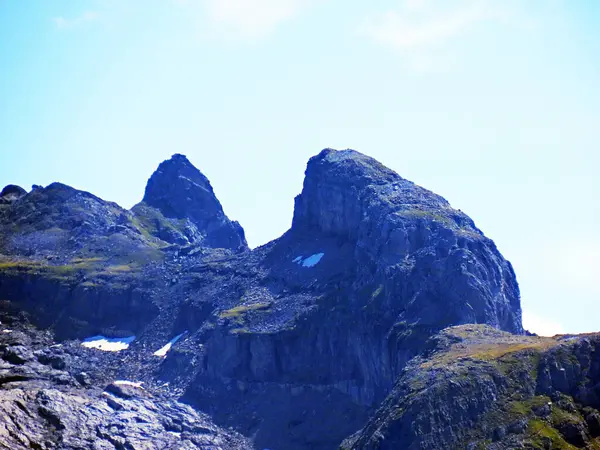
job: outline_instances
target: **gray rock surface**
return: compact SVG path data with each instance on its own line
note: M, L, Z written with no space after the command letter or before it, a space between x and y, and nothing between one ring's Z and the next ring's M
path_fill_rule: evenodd
M163 397L156 397L149 391L117 381L110 384L105 391L97 388L86 389L66 370L59 370L35 360L31 351L26 347L40 347L35 351L42 355L54 355L43 361L50 364L65 355L55 346L46 347L43 342L34 343L28 334L36 331L21 327L22 331L0 334L0 432L0 448L15 450L28 448L45 449L210 449L236 450L253 448L249 441L233 432L221 429L213 424L208 417L194 411L191 407Z
M355 245L354 258L359 269L357 284L374 280L384 285L385 307L399 312L398 321L406 320L439 327L452 324L469 323L486 323L507 331L522 333L519 292L512 266L502 257L491 240L487 239L468 216L452 208L445 199L404 179L372 158L352 150L338 151L326 149L309 161L302 193L297 197L292 230L301 233L313 232L347 239Z
M187 240L192 243L215 248L225 248L235 250L247 250L247 245L242 227L237 222L229 220L223 211L221 204L215 195L209 180L182 155L176 153L172 158L161 163L158 168L148 181L142 203L133 209L139 214L147 216L151 214L147 207L156 208L162 215L171 220L165 226L155 217L150 217L157 229L158 237L169 242L183 243Z
M466 325L447 329L430 341L431 348L428 353L411 361L389 395L363 429L344 441L342 450L437 449L488 449L493 450L598 448L600 431L597 425L599 402L600 362L599 354L600 334L571 337L559 336L552 338L510 335L483 325Z
M337 151L326 149L308 162L302 193L297 197L292 227L284 236L249 252L240 227L227 219L206 178L180 154L161 164L149 181L144 200L130 211L59 183L36 189L0 211L0 300L11 318L25 317L61 344L64 352L42 348L11 349L11 356L26 378L28 368L36 362L69 374L64 380L86 390L103 389L117 379L141 382L173 403L180 400L207 414L220 427L231 428L251 438L256 449L331 450L365 424L387 396L411 359L429 350L428 339L450 325L484 323L509 332L522 334L519 289L511 266L466 214L453 209L445 199L404 179L371 158L351 150ZM82 339L96 335L118 338L136 336L129 348L114 354L81 347ZM140 401L138 389L112 386L112 397L98 397L118 408L121 401ZM179 335L165 354L153 355ZM55 380L45 387L62 391Z
M15 185L6 185L0 193L0 204L8 204L12 203L28 193L24 189L19 186Z

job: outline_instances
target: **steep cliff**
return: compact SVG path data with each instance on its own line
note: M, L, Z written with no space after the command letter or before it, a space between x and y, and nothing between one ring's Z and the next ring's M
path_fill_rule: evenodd
M341 449L381 450L392 449L483 449L498 450L521 449L553 449L600 448L600 335L541 337L511 335L483 325L465 325L447 329L431 340L429 353L411 361L387 398L365 427L342 444Z

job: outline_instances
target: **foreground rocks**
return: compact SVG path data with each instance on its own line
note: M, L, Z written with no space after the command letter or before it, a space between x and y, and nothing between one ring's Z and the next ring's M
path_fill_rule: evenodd
M445 330L430 341L431 349L428 353L411 361L389 396L364 428L343 443L341 449L381 450L394 449L485 449L498 450L521 449L551 449L600 448L600 429L598 425L600 402L600 334L547 338L510 335L486 326L466 325Z
M12 330L12 333L0 333L0 448L73 449L247 449L253 448L248 441L235 433L221 429L213 424L207 416L197 413L191 407L163 397L157 397L145 389L120 381L110 383L104 392L99 386L92 387L81 372L73 377L64 362L68 357L56 347L42 347L34 352L30 348L35 345L26 333ZM54 369L57 364L66 370ZM35 330L28 329L29 333L36 335Z

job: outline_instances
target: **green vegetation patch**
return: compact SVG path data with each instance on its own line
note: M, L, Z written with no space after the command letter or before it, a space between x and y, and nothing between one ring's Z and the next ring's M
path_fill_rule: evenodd
M578 448L565 441L560 433L548 423L540 419L533 419L529 421L527 431L528 436L534 448L545 449L549 448L553 449L568 450L575 450Z
M398 212L399 216L409 219L422 219L439 223L444 225L445 227L453 230L464 236L476 239L482 239L483 236L477 231L466 226L461 226L453 219L447 215L443 209L435 210L426 210L414 208L412 209L402 210Z
M131 272L137 269L138 268L137 264L120 264L118 265L111 265L106 267L103 272L105 273L112 274L126 273Z
M152 242L157 241L161 242L159 236L161 230L170 230L175 233L184 234L184 230L187 224L187 219L171 219L166 217L158 210L149 206L142 202L134 206L131 221L132 225L135 226L146 239Z
M521 401L513 401L509 403L508 408L510 413L522 416L527 416L533 414L533 410L540 408L546 405L550 402L550 397L542 395L540 396L536 396L530 399L525 400Z
M37 261L19 260L5 260L0 262L0 271L8 273L24 273L44 276L50 279L55 279L64 280L69 279L81 271L84 271L89 268L87 265L80 262L58 265L45 264Z
M249 333L247 321L247 315L249 314L265 312L269 311L271 307L271 303L261 302L263 303L258 303L242 305L223 311L219 313L219 318L229 320L234 327L231 331L232 333L237 334Z
M399 215L406 218L411 219L422 219L434 221L441 223L448 227L453 229L457 228L457 224L453 220L439 212L435 211L416 209L409 209L407 210L399 211Z
M272 303L257 303L249 305L242 305L223 311L218 316L223 319L237 319L252 311L264 311L270 309Z

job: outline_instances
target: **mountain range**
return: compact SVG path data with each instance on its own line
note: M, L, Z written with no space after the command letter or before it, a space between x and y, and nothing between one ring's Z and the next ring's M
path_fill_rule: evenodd
M600 336L595 334L540 337L523 330L519 288L513 267L470 218L438 195L407 180L374 159L353 150L325 149L308 161L302 191L296 198L290 230L268 244L250 250L241 224L228 218L209 181L184 155L176 154L159 165L148 181L143 199L129 210L58 182L26 190L10 184L0 192L0 449L238 449L301 450L358 449L600 449Z

